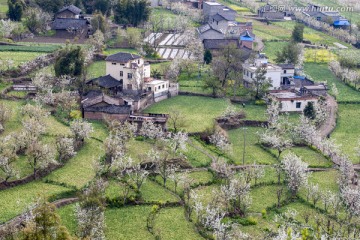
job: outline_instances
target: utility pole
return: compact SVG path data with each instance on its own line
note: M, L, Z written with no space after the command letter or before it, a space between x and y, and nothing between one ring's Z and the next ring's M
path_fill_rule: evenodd
M243 139L244 137L243 141L244 139L243 150L243 165L245 165L245 156L246 142L246 129L248 128L243 127L244 132L243 133Z

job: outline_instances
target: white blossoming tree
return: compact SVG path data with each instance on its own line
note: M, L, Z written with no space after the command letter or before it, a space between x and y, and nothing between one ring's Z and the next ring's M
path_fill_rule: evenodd
M288 187L291 192L293 197L295 197L299 190L301 186L302 186L307 183L308 175L307 169L308 165L307 163L301 161L301 159L293 153L289 153L283 157L282 163L282 167L286 175L286 179Z
M70 128L74 136L75 140L75 150L79 149L84 143L85 139L90 137L90 135L93 131L93 128L91 123L87 122L84 120L75 120L70 123Z

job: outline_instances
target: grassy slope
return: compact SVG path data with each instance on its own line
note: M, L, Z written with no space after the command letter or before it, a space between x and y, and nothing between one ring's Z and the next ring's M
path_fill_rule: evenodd
M35 181L28 184L23 185L5 190L0 191L0 223L8 220L12 218L26 210L26 208L40 196L49 197L55 194L58 194L70 190L67 188L55 185L47 184L39 181Z
M318 82L323 81L321 82L327 81L329 87L331 88L331 87L334 82L339 91L339 95L337 99L339 101L360 101L360 93L357 91L349 87L342 82L337 79L328 68L328 66L327 65L312 63L306 63L304 66L305 73L310 76L314 80Z
M209 127L211 127L213 123L213 119L221 115L225 110L229 103L223 99L218 99L203 97L178 96L155 104L145 110L145 112L158 113L170 113L172 109L176 109L182 113L186 122L186 130L189 132L197 132L202 131ZM247 115L247 119L260 120L266 119L264 113L266 109L262 106L249 105L244 108L240 110L244 110Z
M4 51L0 51L0 60L5 62L7 60L12 60L15 67L21 65L21 64L26 62L32 60L41 55L42 55L46 54L42 52L20 52ZM6 69L6 65L4 65L0 68L5 69Z
M184 215L184 209L180 207L174 208L167 208L161 209L156 217L155 222L155 232L164 240L184 240L182 239L192 240L203 239L195 230L194 225L187 221Z
M146 222L148 216L151 210L151 206L136 206L132 207L128 207L117 209L109 209L105 212L106 222L107 227L105 232L107 240L125 240L129 239L136 240L141 240L154 239L150 232L147 231Z
M339 104L339 116L335 130L331 136L331 137L335 139L337 143L341 144L341 148L344 152L350 156L351 160L355 163L359 163L359 158L356 153L356 149L355 149L358 145L359 138L360 134L359 129L360 119L359 117L360 105L356 104Z
M260 128L247 127L246 132L245 136L246 140L245 151L245 164L250 164L254 163L261 164L272 164L276 163L276 159L257 145L258 139L257 132L263 130ZM242 164L243 149L244 139L244 130L241 128L237 129L228 131L229 135L230 143L231 141L233 147L233 151L231 155L236 162L236 164Z

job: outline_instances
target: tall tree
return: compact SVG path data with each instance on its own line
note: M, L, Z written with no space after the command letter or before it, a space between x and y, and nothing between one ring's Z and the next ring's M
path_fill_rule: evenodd
M299 57L301 53L301 48L297 43L293 42L289 42L288 44L284 46L282 50L277 52L275 61L278 63L284 63L297 64L299 61Z
M135 27L139 25L141 23L148 20L149 19L151 10L150 9L150 5L148 1L144 0L120 0L116 6L115 7L114 12L114 16L115 22L119 23L120 24L130 24L134 26Z
M238 72L242 72L243 53L241 50L236 47L236 45L231 44L224 47L217 56L213 58L212 64L212 68L214 76L220 81L222 87L225 87L230 79Z
M204 55L203 59L206 64L210 64L212 60L212 55L210 51L211 50L206 49L204 53Z
M304 25L299 23L297 23L294 28L292 34L292 40L295 42L301 43L303 40Z
M84 58L82 49L78 46L79 47L67 47L62 50L61 51L56 59L54 67L56 76L68 75L74 77L80 77L83 72L84 64Z
M24 7L21 1L17 0L8 0L8 10L7 15L10 20L15 21L21 21L21 19L23 15L23 11Z
M308 118L312 120L314 120L316 117L316 113L313 102L308 102L304 109L304 115Z
M257 99L261 99L264 95L267 90L272 86L271 81L271 79L266 77L267 71L267 69L263 67L258 67L255 72L255 77L253 80L252 86L255 93L255 98Z
M64 1L62 0L55 0L57 1L51 0L35 0L35 1L40 8L49 13L55 13L59 11L64 5Z

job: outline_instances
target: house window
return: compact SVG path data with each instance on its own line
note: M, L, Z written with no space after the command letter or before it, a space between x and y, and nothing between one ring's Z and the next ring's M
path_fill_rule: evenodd
M253 73L251 73L251 78L253 78Z
M321 21L321 17L317 17L316 19L317 21Z
M301 102L296 102L296 108L301 108Z
M164 85L162 85L162 88L164 88Z
M154 88L154 92L156 92L157 88L155 86Z
M132 79L132 73L128 73L128 79Z
M140 60L138 60L138 64L140 64Z
M284 70L283 73L286 74L287 72L287 70Z
M120 75L122 78L123 75L123 71L120 71Z
M112 65L116 65L115 61L114 63L113 61Z

